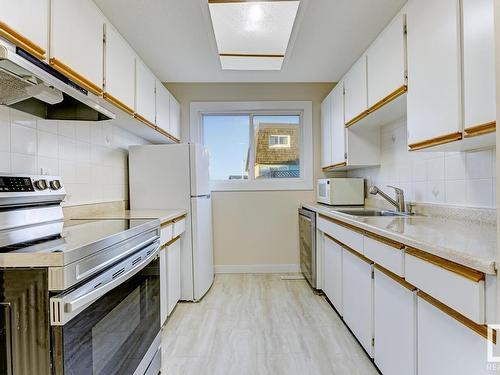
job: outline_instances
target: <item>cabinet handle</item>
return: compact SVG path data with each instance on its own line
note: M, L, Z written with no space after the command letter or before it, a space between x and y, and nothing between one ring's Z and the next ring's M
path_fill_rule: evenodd
M482 325L478 324L471 320L439 301L427 294L419 290L416 295L421 298L438 309L445 314L449 316L462 324L466 327L472 330L483 337L483 338L488 339L488 329L487 325ZM491 341L496 345L496 331L493 329Z
M402 286L411 291L415 291L417 288L402 278L388 270L377 264L374 264L374 268L401 285Z
M110 103L119 108L128 114L132 116L134 115L135 111L131 108L118 99L107 92L104 92L102 97Z
M379 101L362 113L351 120L347 123L345 125L346 128L350 127L369 115L374 112L396 99L400 96L404 94L408 91L408 87L405 85L403 85Z
M176 237L171 240L164 245L166 247L170 246L171 245L181 238L180 234L179 236Z
M470 280L475 282L479 282L485 279L485 275L484 273L453 262L423 251L409 247L407 247L405 253L435 265L444 269L450 272L457 274Z
M158 126L156 130L159 132L163 135L170 139L174 142L176 143L180 143L180 140L173 136L169 133L167 132L163 129L159 127Z
M389 246L395 248L399 250L402 250L405 246L405 245L384 237L368 232L365 232L365 236Z
M321 214L318 216L323 219L331 222L335 224L343 227L361 234L365 234L365 231L360 228L357 227L343 222Z
M44 61L45 57L46 51L42 48L28 39L23 36L10 27L4 22L0 21L0 36L5 38L19 47L25 50L39 59Z
M475 126L474 126L464 129L465 135L464 133L464 138L469 138L485 134L492 133L496 131L496 121L492 121L494 122L491 122Z
M141 115L137 113L134 113L134 117L145 124L151 128L155 130L157 130L157 128L155 124L148 120L144 117Z
M326 172L337 168L345 167L347 166L347 162L341 162L329 166L323 167L322 170Z
M81 75L65 64L56 58L50 58L49 62L52 67L79 85L96 95L102 96L103 92L102 88L98 86L86 78Z
M413 151L431 147L448 143L461 140L463 136L462 132L456 132L429 139L419 142L408 145L410 151Z

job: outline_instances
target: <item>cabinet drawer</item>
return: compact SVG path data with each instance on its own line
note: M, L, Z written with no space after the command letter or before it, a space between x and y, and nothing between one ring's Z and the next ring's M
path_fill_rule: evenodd
M384 238L378 238L378 236L369 234L365 234L364 241L364 255L368 258L392 272L401 277L404 277L404 253L403 251L404 245Z
M161 225L160 234L160 245L162 246L170 241L174 237L173 234L174 223L173 222L169 222Z
M183 218L174 219L173 226L173 236L174 238L180 235L185 232L186 228L186 221L185 217L181 217Z
M426 293L478 324L484 324L485 320L485 289L484 274L482 273L415 249L408 248L405 257L405 279Z
M344 224L339 223L333 219L325 217L320 215L317 225L318 229L336 240L358 252L363 254L363 236L362 231L356 228L352 228L348 227Z

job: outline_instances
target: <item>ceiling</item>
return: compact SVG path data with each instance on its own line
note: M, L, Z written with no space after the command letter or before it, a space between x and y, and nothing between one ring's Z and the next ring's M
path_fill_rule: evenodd
M97 4L162 82L337 82L352 64L370 44L384 27L404 4L406 0L301 0L301 4L283 66L282 71L222 71L208 9L208 0L94 0Z

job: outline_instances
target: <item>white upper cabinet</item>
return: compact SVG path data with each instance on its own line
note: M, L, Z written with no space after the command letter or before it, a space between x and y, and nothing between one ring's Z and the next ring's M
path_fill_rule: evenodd
M135 53L133 50L112 25L107 23L105 27L105 82L105 95L111 102L127 112L134 113L135 99Z
M324 168L333 165L332 158L332 95L332 91L324 100L321 104L321 167Z
M136 91L135 102L135 108L137 113L142 119L147 121L151 125L155 125L156 110L155 106L156 100L155 88L156 78L146 65L137 57L135 67L136 65L136 82L135 87Z
M102 94L103 80L103 35L105 18L92 0L52 0L51 11L50 64L55 68L81 86L96 94Z
M156 125L164 131L170 133L170 94L168 91L158 79L156 82Z
M181 109L180 104L173 95L170 94L170 134L178 140L180 140L181 136Z
M49 0L0 0L0 35L6 38L20 47L39 58L43 59L48 49L48 40Z
M367 51L368 89L368 107L370 108L384 99L394 94L406 86L406 67L405 24L405 15L401 13L391 22Z
M345 96L344 100L345 110L345 124L348 124L359 116L365 113L367 109L367 59L365 53L351 68L344 78L344 82Z
M339 82L332 92L331 121L332 132L331 136L332 148L332 154L331 158L333 166L346 162L346 131L344 121L344 105L343 82Z
M471 128L494 122L496 117L495 62L494 17L493 0L463 0L463 52L464 92L464 127L466 132Z
M407 12L408 87L407 102L407 112L408 142L410 150L415 150L462 139L461 95L460 42L460 17L459 0L411 0L408 5Z

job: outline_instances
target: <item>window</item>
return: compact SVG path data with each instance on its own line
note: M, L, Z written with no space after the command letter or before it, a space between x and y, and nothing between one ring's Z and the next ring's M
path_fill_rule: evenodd
M210 154L210 174L212 189L216 191L235 190L312 190L312 147L311 102L233 102L225 103L212 102L208 103L191 103L191 141L205 144Z
M290 144L291 136L289 135L270 135L269 138L269 147L272 148L290 148Z

